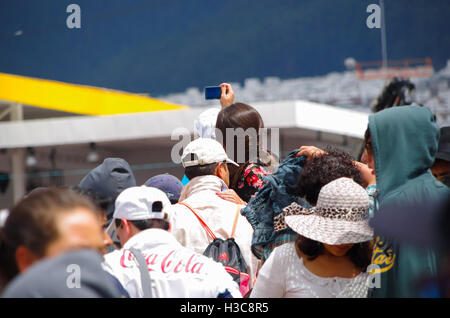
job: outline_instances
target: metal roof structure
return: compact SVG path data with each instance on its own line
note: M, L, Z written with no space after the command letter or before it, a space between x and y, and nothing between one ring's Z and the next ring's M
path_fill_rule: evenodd
M94 142L101 142L150 138L158 138L171 135L176 128L187 128L192 134L194 121L205 108L186 109L128 114L93 116L81 116L6 122L0 123L0 148L6 149L75 144ZM304 101L285 101L252 105L259 111L265 122L265 128L300 128L326 132L351 137L362 138L367 125L368 114L351 110Z

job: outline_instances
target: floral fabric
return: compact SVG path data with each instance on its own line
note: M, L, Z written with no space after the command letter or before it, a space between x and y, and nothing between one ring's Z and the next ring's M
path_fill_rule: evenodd
M237 188L236 192L244 201L248 202L255 194L258 190L262 188L265 183L263 177L267 176L269 173L264 167L256 163L251 162L245 169L240 179L237 184Z

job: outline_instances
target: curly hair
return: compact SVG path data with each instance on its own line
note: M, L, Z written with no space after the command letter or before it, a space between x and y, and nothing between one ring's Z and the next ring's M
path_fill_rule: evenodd
M296 194L300 197L305 198L311 205L316 205L319 193L322 187L332 181L339 178L344 177L352 178L355 182L364 187L364 183L359 170L353 162L353 159L349 153L335 148L328 147L326 150L327 154L313 158L305 164L298 178L296 189Z

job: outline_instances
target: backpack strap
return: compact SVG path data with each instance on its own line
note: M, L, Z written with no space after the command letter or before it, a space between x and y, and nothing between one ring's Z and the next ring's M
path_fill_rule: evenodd
M145 260L144 256L142 254L139 250L132 247L128 250L134 255L137 262L140 273L142 289L143 291L143 298L152 298L152 282L148 268L147 263Z
M241 206L239 205L238 204L237 209L234 221L232 230L230 238L233 238L235 234L236 226L238 221L239 213L240 215Z
M197 218L207 233L207 234L213 241L216 237L214 234L204 221L195 211L191 206L186 203L182 202L178 202L177 204L180 204L186 206Z

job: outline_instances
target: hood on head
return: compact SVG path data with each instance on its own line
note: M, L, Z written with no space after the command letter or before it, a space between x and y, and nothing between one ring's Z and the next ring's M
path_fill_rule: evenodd
M106 158L101 164L89 172L80 182L79 187L85 190L90 190L100 196L111 199L111 203L108 208L107 213L108 222L111 219L114 211L114 203L118 195L127 188L136 186L136 180L129 164L124 159L118 158Z
M438 146L439 136L439 128L431 111L427 107L413 106L402 106L398 107L389 108L369 116L369 128L372 141L372 145L374 156L378 193L379 191L379 201L390 192L412 179L426 172L433 164Z

